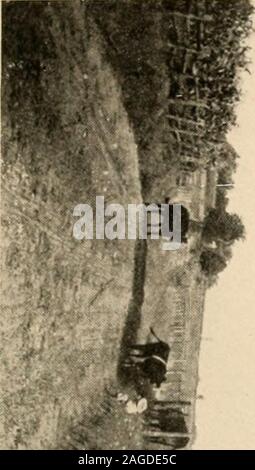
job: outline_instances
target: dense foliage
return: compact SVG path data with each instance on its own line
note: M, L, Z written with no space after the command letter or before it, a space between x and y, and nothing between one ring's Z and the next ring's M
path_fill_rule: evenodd
M219 253L213 250L207 249L206 249L202 251L200 258L200 262L202 270L208 277L211 277L218 274L220 272L226 268L227 264L223 256Z
M206 240L211 241L217 241L218 239L222 240L226 242L231 242L231 243L244 237L244 227L239 216L236 214L230 214L225 211L220 210L216 209L211 209L204 222L203 235Z

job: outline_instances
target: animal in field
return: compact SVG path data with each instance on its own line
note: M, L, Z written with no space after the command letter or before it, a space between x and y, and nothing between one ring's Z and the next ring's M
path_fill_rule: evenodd
M168 228L169 232L173 233L173 204L169 204L169 198L165 198L164 204L168 206L162 209L161 204L157 203L156 204L160 219L158 227L148 222L147 228L147 232L149 235L153 232L155 228L158 228L159 235L165 235L162 232L162 218L167 216L169 224ZM186 244L188 240L187 235L189 228L190 219L188 210L181 204L181 242ZM147 203L144 205L148 206L151 204ZM168 211L168 214L165 212Z
M133 365L136 365L143 376L145 376L154 386L159 387L166 380L167 364L168 359L170 352L170 347L167 343L163 341L157 336L151 327L150 330L156 341L143 344L136 344L131 346L129 350L129 359Z
M164 408L166 409L157 410L149 409L146 416L145 425L150 428L148 429L162 432L175 433L180 433L184 434L188 432L185 416L188 415L180 410L172 408Z

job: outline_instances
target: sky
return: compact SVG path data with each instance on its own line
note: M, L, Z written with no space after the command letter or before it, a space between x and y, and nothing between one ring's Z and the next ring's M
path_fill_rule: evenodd
M235 178L235 186L229 194L230 202L228 208L229 212L234 212L240 215L246 228L246 240L236 243L233 252L233 257L229 265L219 278L217 285L208 290L206 298L203 331L200 358L200 378L198 392L203 398L197 400L196 420L197 436L193 449L255 449L255 261L255 232L254 227L255 183L255 34L253 32L248 42L252 49L249 54L252 61L250 68L251 75L245 72L242 76L242 99L237 108L238 125L229 134L228 139L240 156L239 164Z

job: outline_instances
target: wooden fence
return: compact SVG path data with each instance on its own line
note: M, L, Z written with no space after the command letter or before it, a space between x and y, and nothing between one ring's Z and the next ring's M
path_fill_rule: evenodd
M181 162L191 159L196 160L198 166L205 166L216 156L222 144L209 121L208 116L213 115L212 104L208 98L208 76L201 77L198 70L198 62L210 56L210 49L205 40L207 27L211 27L213 17L207 14L206 2L193 0L189 2L188 12L167 10L165 21L168 25L170 37L166 47L169 52L169 69L172 79L170 86L170 95L168 101L168 112L166 116L171 137L176 144L176 148Z

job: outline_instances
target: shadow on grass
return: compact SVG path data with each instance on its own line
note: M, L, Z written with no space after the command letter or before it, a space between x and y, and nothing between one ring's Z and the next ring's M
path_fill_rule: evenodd
M128 356L128 351L130 346L137 343L137 335L141 322L141 311L144 298L144 285L146 272L147 240L137 240L135 250L134 275L133 279L132 296L129 304L127 316L121 341L120 350L117 372L118 378L121 384L125 385L131 382L135 385L139 385L139 373L132 366L129 371L124 365L125 360Z

